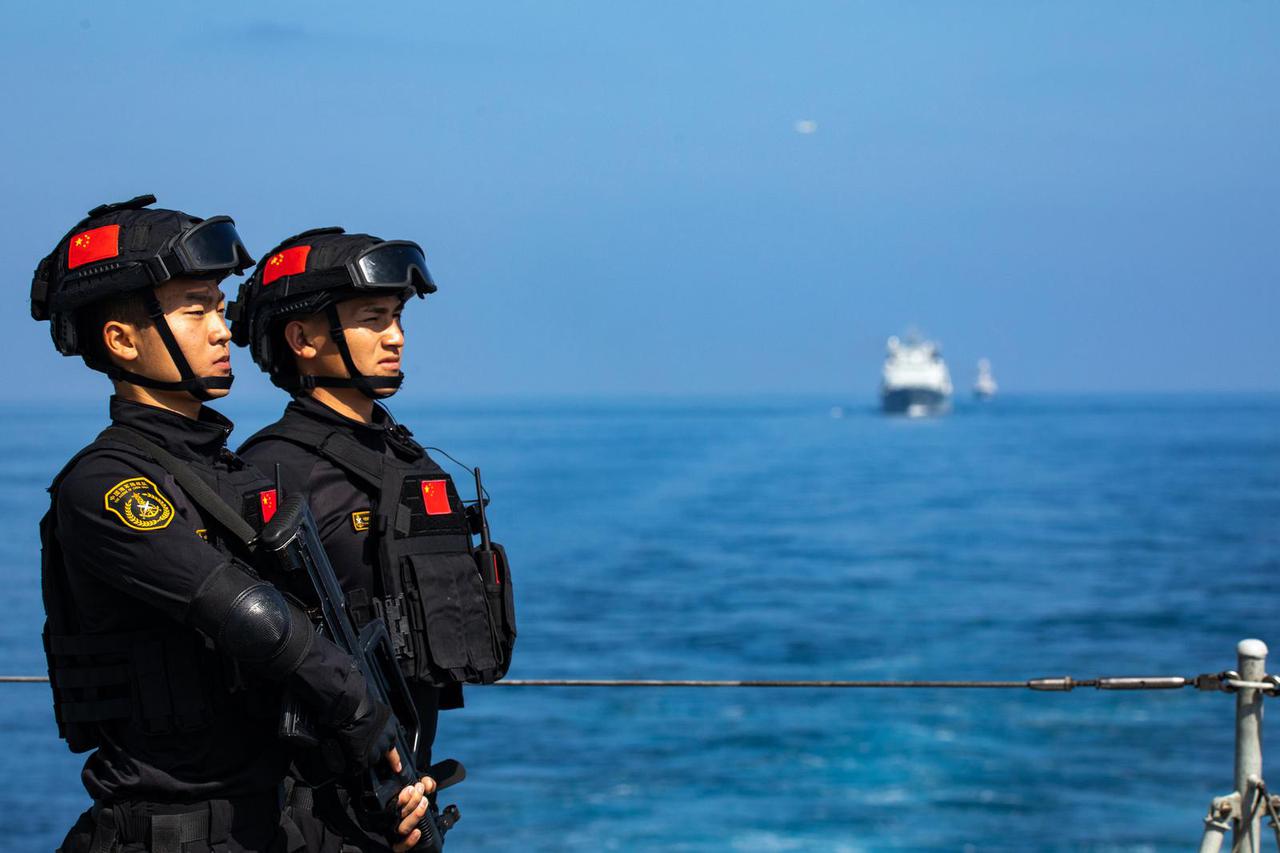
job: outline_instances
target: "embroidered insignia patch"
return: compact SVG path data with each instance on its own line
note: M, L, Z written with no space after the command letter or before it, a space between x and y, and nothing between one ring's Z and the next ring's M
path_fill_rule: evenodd
M134 477L121 481L109 489L104 496L104 507L116 515L129 528L145 532L162 529L168 526L174 517L174 507L153 482L145 477Z
M203 540L207 542L209 541L208 532L206 528L200 528L195 530L196 535Z
M371 513L368 509L363 511L356 511L351 513L351 523L354 531L359 532L364 532L369 530L371 522Z

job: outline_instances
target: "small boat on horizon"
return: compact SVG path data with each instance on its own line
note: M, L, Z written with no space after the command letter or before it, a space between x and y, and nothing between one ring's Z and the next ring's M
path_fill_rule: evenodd
M982 357L978 363L978 374L973 387L973 394L975 399L983 401L992 399L998 390L998 386L991 372L990 360Z

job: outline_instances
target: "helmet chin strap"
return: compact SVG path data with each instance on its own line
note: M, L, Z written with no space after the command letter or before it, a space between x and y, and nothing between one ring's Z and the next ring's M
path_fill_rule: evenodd
M329 335L336 345L348 373L348 377L336 377L303 375L298 377L298 388L309 390L316 387L333 388L354 388L370 399L378 400L387 395L378 392L399 389L405 376L401 371L396 376L372 377L360 373L355 364L345 337L345 331L340 319L336 303L330 302L324 309L329 322Z
M180 381L168 381L158 380L125 369L113 364L106 368L105 372L112 379L162 391L185 391L201 402L213 399L211 391L230 389L234 379L232 375L223 376L201 377L195 374L180 347L169 325L153 289L147 289L145 297L146 309L181 377Z

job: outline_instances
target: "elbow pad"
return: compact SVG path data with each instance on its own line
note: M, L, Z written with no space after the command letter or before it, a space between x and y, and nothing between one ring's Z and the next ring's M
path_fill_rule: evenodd
M310 622L300 608L290 602L277 588L263 581L232 561L218 566L204 582L189 607L188 618L192 625L211 638L220 652L271 679L282 679L296 670L311 647L314 633Z

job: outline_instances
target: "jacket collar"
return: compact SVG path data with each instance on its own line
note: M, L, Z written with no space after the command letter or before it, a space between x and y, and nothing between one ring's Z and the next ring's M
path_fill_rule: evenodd
M110 400L110 416L113 424L127 427L143 435L178 457L196 461L213 462L225 451L227 439L233 428L232 422L208 406L202 406L198 418L193 419L169 410L137 402L113 395Z
M406 428L397 423L383 406L375 403L373 413L373 423L367 423L344 416L308 395L299 395L286 407L285 418L299 417L337 428L344 433L353 437L363 445L383 453L390 447L404 455L420 458L423 454L422 448L412 439L412 433Z

